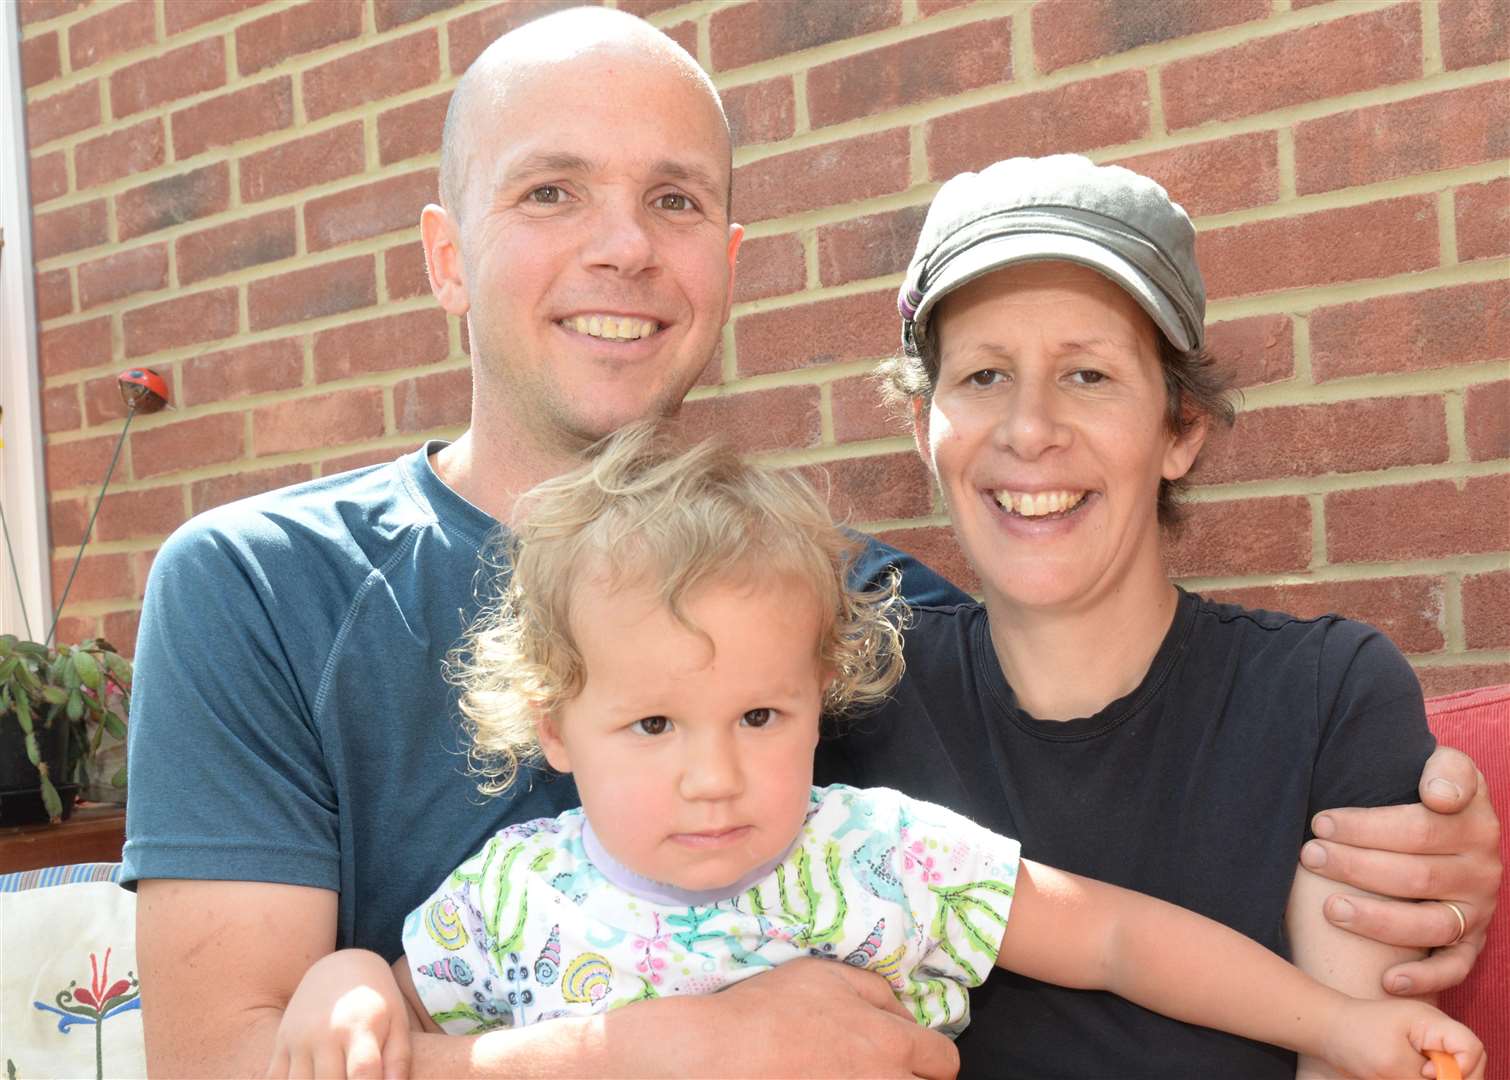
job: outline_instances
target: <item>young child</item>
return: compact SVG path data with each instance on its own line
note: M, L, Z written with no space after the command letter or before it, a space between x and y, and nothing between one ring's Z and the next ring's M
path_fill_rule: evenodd
M506 594L474 630L455 668L485 790L502 791L536 758L575 777L583 809L502 829L405 921L405 957L390 969L376 954L350 950L323 958L306 976L286 1011L270 1072L309 1075L310 1063L405 1058L408 1028L461 1034L595 1012L662 995L712 992L792 958L821 955L880 973L920 1022L956 1034L968 1021L968 988L982 983L993 964L1064 986L1108 989L1164 1014L1318 1056L1357 1076L1435 1075L1423 1052L1450 1051L1467 1075L1483 1075L1482 1047L1470 1031L1421 1002L1354 1000L1322 986L1261 946L1221 925L1161 901L1019 859L1018 845L951 812L889 791L810 786L820 719L881 699L900 676L899 602L893 593L855 594L844 582L851 542L833 524L821 500L795 476L746 464L713 443L679 454L643 425L608 440L589 466L535 488L523 506Z

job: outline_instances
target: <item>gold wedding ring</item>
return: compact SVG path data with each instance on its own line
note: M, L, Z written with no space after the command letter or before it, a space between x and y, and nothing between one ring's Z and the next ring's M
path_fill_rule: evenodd
M1444 900L1436 900L1435 902L1448 907L1456 917L1458 922L1458 931L1455 937L1445 945L1440 947L1447 948L1455 945L1462 940L1466 932L1466 919L1464 913L1458 905L1452 902Z

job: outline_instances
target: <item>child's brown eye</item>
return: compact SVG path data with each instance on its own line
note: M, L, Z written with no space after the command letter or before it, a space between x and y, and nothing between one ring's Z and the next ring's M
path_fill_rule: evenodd
M670 728L669 720L664 716L656 715L635 721L632 727L641 734L653 736L663 734Z
M770 708L758 708L746 712L743 716L742 721L746 726L755 727L762 727L769 723L773 714Z

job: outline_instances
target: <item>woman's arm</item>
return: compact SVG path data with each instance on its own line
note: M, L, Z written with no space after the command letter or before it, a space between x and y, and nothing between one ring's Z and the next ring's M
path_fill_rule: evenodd
M1407 1001L1358 1001L1322 985L1255 942L1218 923L1159 900L1023 860L1019 870L1011 912L998 955L998 965L1031 977L1075 988L1105 989L1177 1020L1220 1029L1331 1061L1359 1076L1417 1076L1425 1063L1419 1052L1431 1047L1455 1052L1466 1076L1482 1070L1482 1047L1469 1031L1423 1003Z

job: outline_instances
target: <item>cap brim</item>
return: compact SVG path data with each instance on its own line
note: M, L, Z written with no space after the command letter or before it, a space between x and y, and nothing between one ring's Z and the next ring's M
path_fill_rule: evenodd
M925 297L913 319L920 336L927 333L927 323L933 307L945 296L972 280L1012 265L1046 261L1067 261L1086 266L1103 274L1128 292L1148 314L1173 345L1181 351L1190 351L1193 345L1178 312L1151 280L1128 261L1106 247L1078 236L1048 232L1006 234L982 240L950 260L935 280L929 281Z

